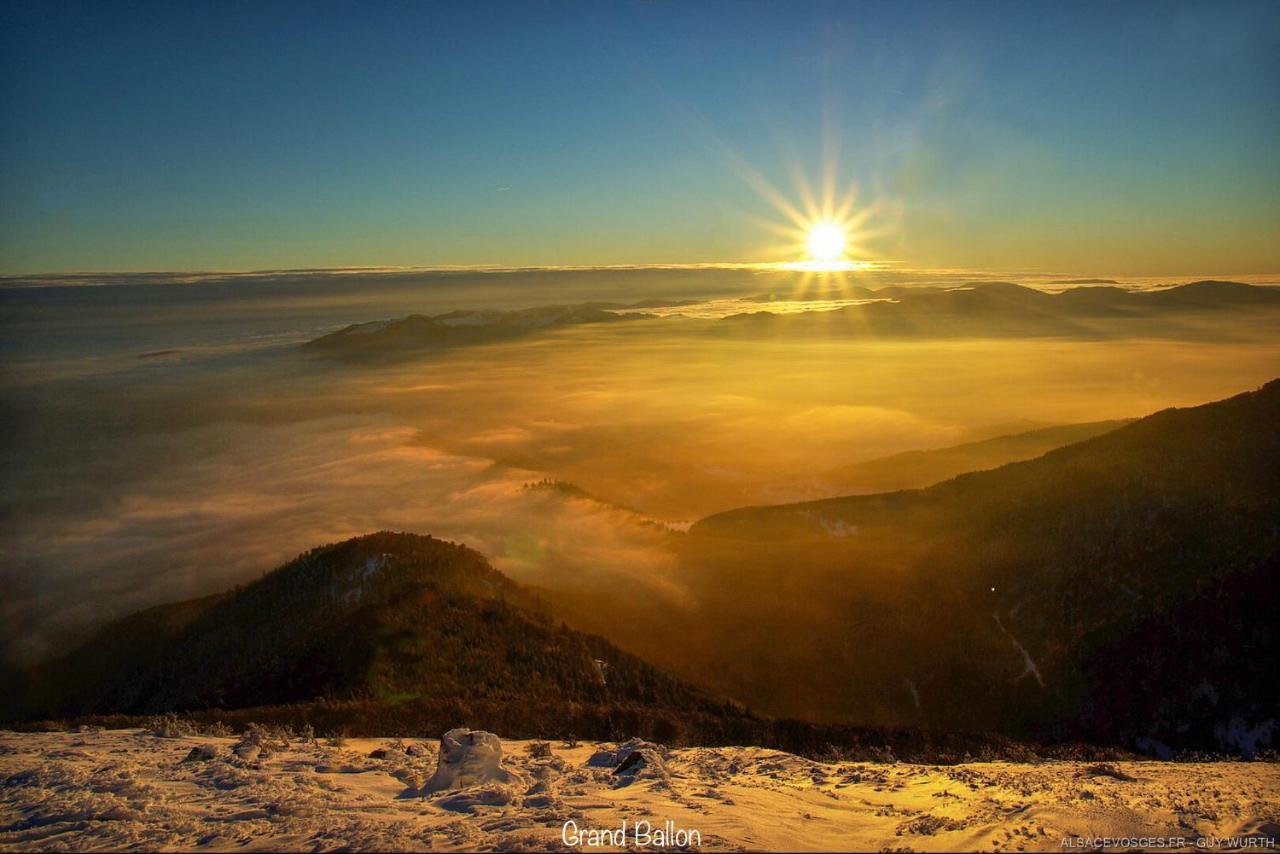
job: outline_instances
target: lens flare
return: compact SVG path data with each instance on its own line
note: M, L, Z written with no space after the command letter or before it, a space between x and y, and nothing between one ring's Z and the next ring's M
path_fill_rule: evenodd
M795 177L795 202L755 173L751 184L776 210L781 217L777 220L756 219L758 225L782 238L784 243L763 248L775 268L797 271L817 277L828 286L839 284L831 276L844 277L879 268L880 264L867 244L869 240L883 236L889 231L883 204L859 204L857 188L850 184L841 195L833 172L825 177L817 194L805 178L797 169ZM800 285L805 289L820 282L803 279Z

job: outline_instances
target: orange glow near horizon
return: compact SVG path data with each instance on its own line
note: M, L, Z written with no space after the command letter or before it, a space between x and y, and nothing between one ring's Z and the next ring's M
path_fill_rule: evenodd
M797 205L757 175L751 183L781 216L783 221L768 221L758 223L783 239L783 243L766 248L769 255L789 259L773 262L772 267L803 273L794 296L802 299L811 291L847 290L853 283L848 276L884 266L871 258L872 254L866 244L868 239L886 233L884 226L874 229L869 226L873 218L883 220L882 212L877 205L858 205L857 186L850 185L840 197L837 192L834 164L828 164L820 192L816 195L802 174L793 169Z
M761 266L800 272L791 298L804 299L817 293L838 297L844 292L851 292L860 273L883 268L888 261L870 248L878 239L892 236L901 217L900 204L890 199L862 200L857 183L839 180L834 131L825 142L819 182L813 183L797 162L789 166L791 190L786 192L733 150L726 154L744 182L772 207L776 217L747 216L754 225L776 238L759 246Z

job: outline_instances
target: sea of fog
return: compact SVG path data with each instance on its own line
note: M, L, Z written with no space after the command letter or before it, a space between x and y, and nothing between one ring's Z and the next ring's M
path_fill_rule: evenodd
M1278 373L1280 344L1267 330L1211 341L1113 340L757 340L688 334L686 324L712 324L744 297L775 294L775 310L817 292L811 276L754 270L681 268L494 272L316 271L245 275L152 275L10 279L0 283L0 635L6 657L25 662L57 649L108 619L148 605L215 592L252 578L315 545L383 528L434 534L471 544L516 579L538 584L641 590L678 608L685 593L659 528L633 524L638 516L678 527L703 515L731 507L824 496L824 471L906 450L941 447L1036 426L1139 416L1167 406L1201 403L1254 387ZM347 366L302 350L300 343L351 323L460 309L531 307L555 303L701 300L679 319L581 326L377 366ZM1062 277L873 270L848 279L855 284L959 284L974 278L1006 278L1054 288L1073 285ZM524 488L544 477L572 482L590 498Z

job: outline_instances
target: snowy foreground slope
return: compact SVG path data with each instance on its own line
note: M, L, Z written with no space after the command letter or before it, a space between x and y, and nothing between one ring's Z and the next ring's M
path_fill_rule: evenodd
M626 844L664 848L661 832L678 831L669 848L697 833L704 850L1063 850L1065 837L1183 837L1185 848L1217 847L1217 839L1254 847L1280 835L1280 766L1268 763L989 763L952 766L815 762L760 748L667 749L642 743L549 748L457 729L439 740L348 739L342 746L296 740L193 737L163 738L138 730L30 734L0 733L0 849L281 850L538 850L566 848L565 837L592 851L591 841L614 842L589 833L626 827Z

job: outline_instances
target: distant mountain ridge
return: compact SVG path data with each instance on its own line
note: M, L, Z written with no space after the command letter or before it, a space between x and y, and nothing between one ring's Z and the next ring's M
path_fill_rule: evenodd
M708 517L694 524L694 532L723 534L732 531L754 537L763 535L759 523L780 524L782 528L769 528L775 533L809 531L823 533L815 520L827 512L846 520L870 518L905 507L918 508L983 493L1002 496L997 509L1008 509L1043 494L1043 479L1069 463L1090 479L1089 489L1100 492L1115 487L1120 476L1138 477L1146 474L1191 493L1248 488L1252 497L1268 507L1280 503L1280 495L1266 487L1275 486L1280 460L1280 432L1266 428L1280 422L1280 378L1254 390L1226 400L1183 409L1164 410L1088 439L1061 447L1032 460L1011 463L992 471L966 473L928 489L844 498L832 498L798 504L731 510ZM1190 472L1193 465L1231 464L1234 481L1219 477L1203 481ZM1093 459L1099 454L1124 449L1131 453L1116 458L1119 469L1100 465ZM1211 433L1225 429L1238 434L1235 444ZM1004 492L1014 485L1023 495L1003 499ZM971 503L965 515L971 518L982 515ZM1167 461L1180 455L1186 465L1167 465Z
M397 320L369 322L351 325L308 342L304 346L311 349L348 360L375 360L432 350L509 340L526 336L551 328L596 323L607 323L641 319L648 316L640 312L620 313L609 309L636 308L612 303L587 303L578 305L554 305L515 311L455 311L433 316L417 314Z
M1131 419L1058 425L999 436L942 448L909 451L838 467L824 474L822 479L834 486L846 486L864 492L885 492L929 486L957 475L1033 458L1065 445L1091 438L1130 423Z
M1280 309L1280 288L1207 280L1161 289L1134 290L1110 286L1082 286L1054 292L1007 282L975 282L955 287L887 287L876 290L854 289L849 296L867 301L827 310L784 314L761 311L743 313L724 318L742 334L817 334L877 337L1038 337L1103 338L1125 333L1142 332L1182 337L1197 332L1184 324L1197 311Z
M1280 288L1208 279L1168 288L1137 291L1113 286L1081 286L1054 292L1007 282L974 282L954 287L887 287L873 289L857 285L830 287L820 295L795 299L860 300L854 304L781 314L764 308L727 315L708 329L716 334L815 334L856 336L1097 337L1113 334L1127 324L1170 322L1169 335L1188 334L1177 322L1189 312L1272 307L1280 309ZM656 316L645 309L693 304L697 301L652 299L634 303L590 303L546 306L514 311L456 311L433 316L417 314L399 319L354 324L307 342L304 347L320 354L355 363L398 359L451 348L511 340L552 329L583 325L645 320L674 324L688 318ZM743 305L767 305L775 296L768 294L742 298Z

